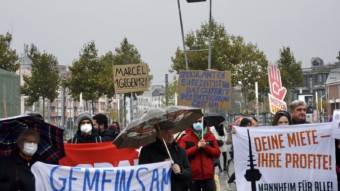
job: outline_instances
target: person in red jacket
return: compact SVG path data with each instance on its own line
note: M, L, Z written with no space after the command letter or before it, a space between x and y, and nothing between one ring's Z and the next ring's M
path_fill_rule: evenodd
M207 123L202 124L202 118L201 118L189 128L186 135L181 138L179 145L185 149L188 156L192 172L192 184L189 191L201 191L201 189L204 191L216 191L216 186L214 178L214 169L213 158L219 157L220 151L217 141L214 135L210 131Z

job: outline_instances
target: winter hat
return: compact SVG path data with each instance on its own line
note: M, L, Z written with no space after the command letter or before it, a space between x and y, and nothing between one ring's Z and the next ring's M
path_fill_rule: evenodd
M91 114L87 112L84 112L80 114L80 116L79 114L77 119L78 129L80 126L81 120L82 122L85 118L86 119L90 120L91 124L93 124L93 120Z

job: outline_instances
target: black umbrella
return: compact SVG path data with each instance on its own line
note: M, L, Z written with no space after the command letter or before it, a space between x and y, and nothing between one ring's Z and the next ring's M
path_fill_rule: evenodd
M212 126L216 127L221 123L225 121L225 117L221 114L213 112L208 112L210 113L205 113L204 116L204 120L209 124L207 125Z
M37 153L40 155L43 160L49 163L57 164L60 158L65 156L63 140L63 129L60 128L45 122L37 117L28 115L13 116L15 117L4 118L0 119L0 158L11 154L18 147L16 140L20 133L24 131L29 128L31 128L38 132L40 136Z
M176 133L184 130L189 127L201 117L203 116L201 109L187 106L169 106L165 108L158 108L150 109L148 112L144 113L142 117L137 119L133 121L125 128L121 132L116 138L113 143L119 148L137 148L146 145L155 141L156 139L156 129L160 123L167 121L171 122L175 124L174 132Z

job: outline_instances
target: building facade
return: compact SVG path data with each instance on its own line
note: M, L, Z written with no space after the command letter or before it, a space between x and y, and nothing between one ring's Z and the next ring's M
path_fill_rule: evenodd
M312 58L311 63L311 67L309 68L303 68L303 82L302 86L297 88L297 91L295 91L294 99L298 99L298 95L305 94L309 94L314 95L317 91L318 97L319 97L326 94L326 88L325 84L328 78L329 73L334 69L340 66L338 63L324 65L323 59L319 58Z
M336 109L340 109L340 67L332 70L331 71L327 80L325 84L326 88L327 96L328 107L327 105L328 117L329 117L333 115L333 111Z
M314 111L320 114L326 114L330 115L331 111L330 112L330 107L324 108L321 104L326 102L331 103L332 101L330 97L330 93L329 89L327 85L330 81L330 77L332 78L334 70L340 67L340 62L330 63L325 65L321 58L312 58L311 63L311 68L303 68L303 86L299 87L294 91L290 100L294 100L303 97L307 97L312 99L309 111L312 112ZM327 117L326 115L322 117Z

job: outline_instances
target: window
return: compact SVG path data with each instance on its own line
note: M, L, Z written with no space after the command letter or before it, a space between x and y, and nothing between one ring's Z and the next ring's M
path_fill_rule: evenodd
M105 110L105 102L100 102L100 110Z
M322 82L322 74L317 74L317 84L321 84Z
M303 86L308 86L309 84L309 77L307 76L304 77Z

